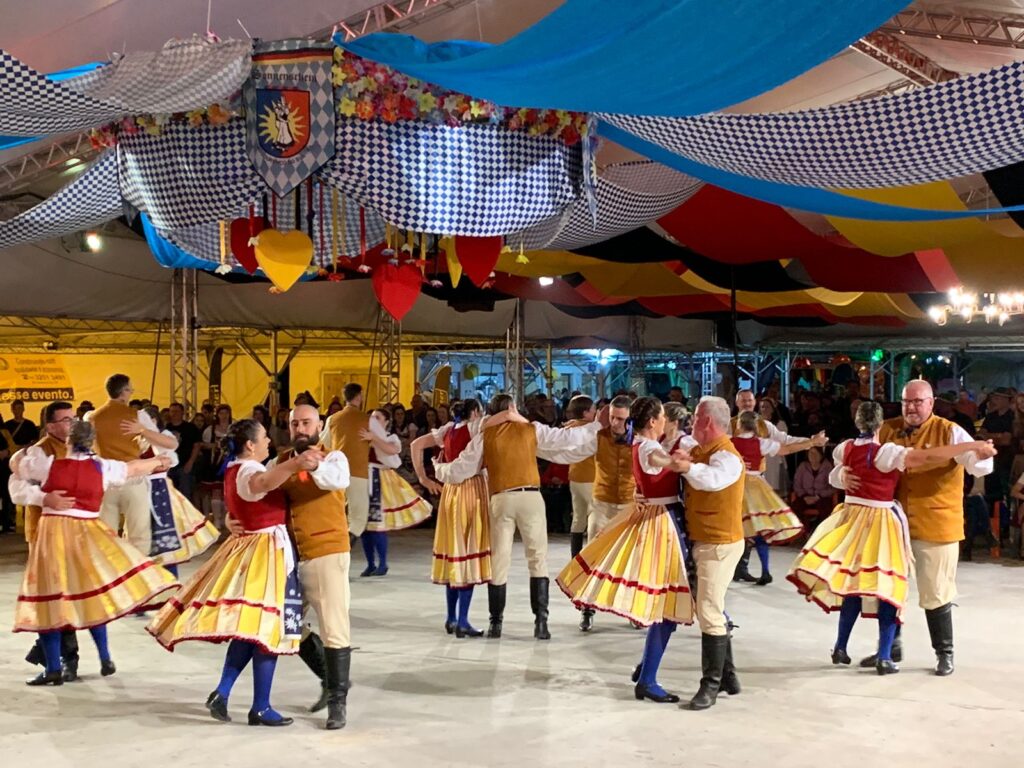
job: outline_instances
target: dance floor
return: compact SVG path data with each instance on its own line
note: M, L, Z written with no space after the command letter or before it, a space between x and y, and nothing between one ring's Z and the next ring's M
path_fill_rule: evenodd
M32 636L0 632L0 765L24 767L198 766L608 766L863 766L867 765L1020 766L1024 751L1024 568L1012 563L962 563L955 623L957 672L949 679L936 678L922 610L908 609L902 673L883 679L870 670L832 666L828 658L837 619L804 602L782 577L795 550L773 551L775 582L766 588L735 584L729 593L729 611L738 626L733 644L744 691L703 713L634 700L629 675L642 650L643 635L618 618L600 613L594 633L580 634L574 609L552 583L551 642L533 641L527 577L520 544L515 550L503 639L457 640L443 632L444 593L429 582L430 530L392 535L390 574L382 578L352 579L353 655L347 729L325 733L322 715L305 711L319 693L316 681L296 656L279 662L272 700L278 710L297 719L289 729L251 728L244 723L251 696L251 673L243 672L230 701L233 724L213 722L202 704L219 677L225 647L189 642L170 655L144 633L144 620L130 617L111 626L110 643L118 674L102 679L90 637L81 633L81 682L57 688L27 688L22 681L35 671L22 661ZM697 689L701 646L696 626L677 631L666 653L659 681L687 699ZM10 627L25 554L13 536L0 537L0 626ZM874 650L877 624L862 620L855 629L850 649L855 658ZM568 537L555 537L550 548L552 577L568 557ZM478 627L486 626L486 589L477 588L471 618ZM363 569L361 551L355 554L353 572Z

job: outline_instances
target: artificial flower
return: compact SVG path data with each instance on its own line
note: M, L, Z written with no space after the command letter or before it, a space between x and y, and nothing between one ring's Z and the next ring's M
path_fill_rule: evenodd
M339 113L345 116L350 117L355 116L357 109L357 102L347 97L343 97L339 102L338 107Z
M219 104L211 104L207 111L207 119L211 125L220 125L225 124L230 121L232 115L230 111Z
M423 92L418 92L415 97L418 102L419 110L422 112L429 112L433 110L437 107L438 101L434 93L427 91Z
M202 125L204 121L203 109L195 109L186 113L186 118L190 127L198 127Z
M361 98L357 103L356 110L356 114L360 119L369 120L374 117L374 104L372 99L368 98Z

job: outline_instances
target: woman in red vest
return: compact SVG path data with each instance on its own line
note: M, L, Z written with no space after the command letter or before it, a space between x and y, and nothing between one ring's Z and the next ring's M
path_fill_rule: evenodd
M17 601L14 632L38 632L45 657L45 671L27 683L31 685L61 685L61 630L89 629L100 656L102 676L113 675L116 669L109 652L106 624L123 616L153 607L179 586L172 575L108 527L98 516L105 489L169 465L166 459L156 458L128 462L100 459L91 452L96 433L90 422L78 421L71 428L66 459L45 456L32 466L21 467L24 477L39 483L42 513Z
M743 459L746 472L743 501L743 520L744 536L756 549L761 565L761 576L755 583L759 586L765 586L773 581L769 568L769 545L785 544L803 533L803 524L786 502L781 499L764 478L764 462L767 457L782 456L811 448L815 444L811 439L785 444L757 435L758 417L754 412L741 412L737 419L736 433L731 439Z
M907 520L894 496L900 472L934 462L944 462L988 444L980 441L926 449L911 449L891 443L879 444L878 435L883 419L881 405L869 400L859 406L854 420L860 433L856 439L843 441L834 451L834 468L829 478L836 487L844 487L838 476L847 470L859 479L856 495L848 494L843 504L817 528L794 563L787 577L808 600L814 602L827 612L840 611L837 641L831 653L832 663L850 665L847 644L858 615L879 619L879 640L876 667L879 676L900 671L892 659L892 646L907 594L911 555Z
M420 483L432 493L441 493L433 546L432 582L446 586L447 610L445 631L459 638L483 636L483 632L472 627L468 619L474 585L490 583L491 573L489 521L489 499L486 480L482 473L461 482L442 485L426 476L422 453L435 445L443 450L438 463L454 461L479 431L482 408L477 400L470 398L450 404L452 421L416 439L413 444L413 462Z
M229 642L220 683L205 702L214 719L229 723L228 699L234 683L249 662L253 661L254 697L248 716L249 725L283 726L292 724L292 718L283 717L270 706L270 695L277 656L297 653L301 634L302 599L293 547L286 526L287 501L280 487L293 473L313 470L323 455L312 449L268 469L263 463L269 456L270 440L263 425L251 418L233 422L223 447L228 460L224 477L225 502L230 516L242 524L245 533L230 537L184 587L180 595L166 604L146 629L169 651L182 641Z
M665 430L665 414L661 402L651 396L635 400L630 409L630 428L635 436L633 444L633 472L636 483L636 503L633 509L618 516L563 569L557 580L558 585L577 607L604 611L619 615L648 628L641 665L634 675L636 699L667 703L679 702L679 696L666 692L657 682L657 672L668 641L677 624L692 624L694 612L677 526L666 506L678 502L680 462L658 442Z

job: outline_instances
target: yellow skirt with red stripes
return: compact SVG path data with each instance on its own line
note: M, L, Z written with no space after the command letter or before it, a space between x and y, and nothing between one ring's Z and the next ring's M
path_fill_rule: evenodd
M378 468L380 485L382 521L369 521L366 530L379 532L396 531L416 526L428 519L433 511L430 503L418 495L410 484L393 469Z
M96 627L141 610L157 607L181 586L171 573L140 552L126 539L121 538L98 518L85 519L59 515L42 515L38 524L36 539L31 549L16 605L14 631L39 632Z
M743 508L743 529L745 538L751 539L759 535L769 544L783 544L799 536L804 530L803 524L786 503L782 500L761 475L747 474L744 487Z
M890 603L900 612L906 603L912 558L907 530L899 512L894 508L878 508L846 503L838 506L831 516L820 524L802 550L787 576L805 598L827 612L838 611L845 597L858 596L864 598L862 612L864 616L876 616L878 600Z
M254 643L265 652L277 655L298 653L299 635L293 631L286 633L284 620L287 572L284 550L276 545L274 535L269 533L248 533L228 538L215 553L156 615L146 629L167 649L172 651L178 643L194 640L216 643L237 640Z
M694 610L676 526L665 506L637 503L634 508L619 515L564 568L557 578L557 584L577 607L613 613L645 626L664 621L688 624L693 622Z
M491 561L489 527L489 499L486 481L482 475L478 475L458 484L444 484L441 496L433 546L432 582L457 588L487 583L491 580Z
M167 484L175 526L182 547L177 550L156 555L154 559L162 565L175 565L187 562L203 553L218 540L220 534L217 528L177 490L171 482L165 480Z

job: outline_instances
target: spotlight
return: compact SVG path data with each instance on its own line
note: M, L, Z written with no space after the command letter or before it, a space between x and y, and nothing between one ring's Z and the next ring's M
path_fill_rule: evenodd
M545 276L538 279L538 280L541 287L547 287L553 285L554 281L554 278Z
M84 252L96 253L102 249L103 245L103 238L98 232L92 231L82 232L81 247Z

